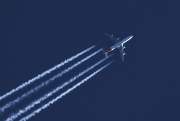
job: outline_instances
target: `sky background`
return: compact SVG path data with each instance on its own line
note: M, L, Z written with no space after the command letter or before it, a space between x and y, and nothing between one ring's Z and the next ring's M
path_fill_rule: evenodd
M115 50L115 56L110 60L117 60L107 68L98 74L80 87L75 90L31 119L29 121L47 121L52 120L71 121L140 121L180 121L179 86L180 88L179 71L179 30L180 26L179 21L179 8L180 2L177 0L172 1L168 0L140 0L136 1L130 0L94 0L88 1L78 0L74 1L44 0L33 0L29 1L0 1L0 56L0 73L1 77L0 82L0 96L33 77L83 50L95 44L101 43L94 51L99 48L114 45L104 34L106 32L122 39L130 35L134 36L129 42L124 45L126 46L125 53L126 51L125 62L118 58L118 54ZM99 54L91 61L89 61L74 72L74 74L85 67L90 65L104 57L103 54Z

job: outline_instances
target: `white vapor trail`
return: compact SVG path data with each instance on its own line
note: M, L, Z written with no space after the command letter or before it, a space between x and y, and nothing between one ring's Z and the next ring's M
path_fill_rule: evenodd
M58 74L48 80L37 86L29 91L25 93L19 97L12 101L11 101L0 108L0 113L3 113L5 110L19 102L25 98L30 96L32 94L36 92L42 88L43 87L47 85L51 82L60 77L64 74L68 72L79 65L83 62L85 62L85 61L99 53L99 52L103 50L101 49L98 50L90 55L79 61L70 67L62 71Z
M113 61L110 62L99 69L97 70L93 73L78 83L74 85L74 86L70 88L66 91L64 92L60 95L50 101L44 105L34 111L28 115L20 119L20 121L25 121L29 119L37 114L44 109L48 107L52 104L54 103L67 94L72 91L79 86L91 78L99 72L111 64ZM9 120L5 120L8 121L13 121L11 119L7 119Z
M66 86L74 81L78 78L80 77L91 70L95 67L97 66L106 60L108 58L105 58L101 60L96 63L80 73L72 78L68 81L67 81L63 84L54 89L48 93L42 96L37 100L34 101L24 108L25 109L21 109L15 114L14 114L7 119L7 120L11 120L9 119L13 120L17 118L28 111L36 105L41 103L41 102L45 100L51 96L56 93L61 89L62 89Z
M50 69L45 71L42 73L33 78L17 87L18 88L13 89L9 92L8 92L0 97L0 101L5 98L9 96L23 88L35 81L41 78L50 73L58 68L59 68L69 62L75 59L81 55L89 51L95 47L95 45L92 46L83 51L79 53L74 56L73 56L68 59L64 61L59 64L56 65Z

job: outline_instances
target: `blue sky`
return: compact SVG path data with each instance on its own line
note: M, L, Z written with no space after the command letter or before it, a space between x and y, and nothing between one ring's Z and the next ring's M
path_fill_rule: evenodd
M110 66L98 74L80 87L69 94L30 120L45 120L43 121L55 120L70 121L68 120L89 121L121 121L157 121L161 120L166 121L176 121L180 120L179 115L179 93L178 66L178 51L179 45L178 36L178 3L165 0L129 1L122 0L116 1L101 0L81 1L61 1L36 0L32 1L1 1L0 38L0 42L1 66L0 70L1 74L0 85L1 85L0 96L40 73L48 69L75 54L97 43L101 43L96 49L113 45L113 42L109 41L104 35L104 33L114 34L115 37L125 38L126 36L133 35L133 39L125 44L126 48L125 51L127 54L123 63L118 56L113 57L116 61ZM91 65L104 56L100 54L93 59L80 67L68 76L76 74L85 67ZM114 55L118 55L117 51Z

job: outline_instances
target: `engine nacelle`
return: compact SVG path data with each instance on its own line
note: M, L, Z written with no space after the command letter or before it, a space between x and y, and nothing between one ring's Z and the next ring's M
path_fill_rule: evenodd
M124 56L126 53L123 53Z
M123 49L127 48L125 47L124 45Z

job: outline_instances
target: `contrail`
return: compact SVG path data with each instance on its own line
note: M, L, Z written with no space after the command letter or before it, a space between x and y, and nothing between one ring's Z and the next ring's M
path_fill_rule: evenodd
M64 74L68 72L79 65L83 62L85 62L85 61L99 53L99 52L103 50L101 49L98 50L90 55L86 57L80 61L79 61L70 67L66 69L63 71L62 71L58 74L48 80L44 82L38 86L37 86L29 91L25 93L19 97L12 101L11 101L0 108L0 113L2 113L8 108L14 105L19 102L25 98L30 96L32 94L36 92L43 87L47 85L51 82L60 77Z
M74 56L73 56L68 59L64 61L59 64L56 65L50 69L45 71L41 74L40 74L26 82L22 84L16 88L11 90L12 91L8 92L0 97L0 101L8 96L9 96L23 88L35 81L41 78L50 73L58 68L59 68L65 64L75 59L81 55L89 51L95 47L95 45L92 46L83 51L79 53Z
M110 62L99 69L97 70L93 73L84 79L80 82L76 84L72 87L70 88L66 91L57 97L53 99L44 105L34 111L28 115L20 119L20 121L25 121L29 119L37 114L44 109L48 107L52 104L57 101L64 96L79 86L91 78L99 72L111 64L113 61ZM8 118L6 121L12 121L12 120Z
M15 114L14 114L7 119L9 119L13 120L17 118L28 111L36 105L41 103L41 102L45 100L51 96L56 93L61 89L62 89L66 86L74 81L78 78L80 77L91 70L95 67L97 66L106 60L108 58L105 58L101 60L96 63L90 67L80 73L72 78L68 81L65 82L65 83L54 89L48 93L40 97L38 100L34 101L23 109L21 109ZM108 59L110 57L109 55Z

